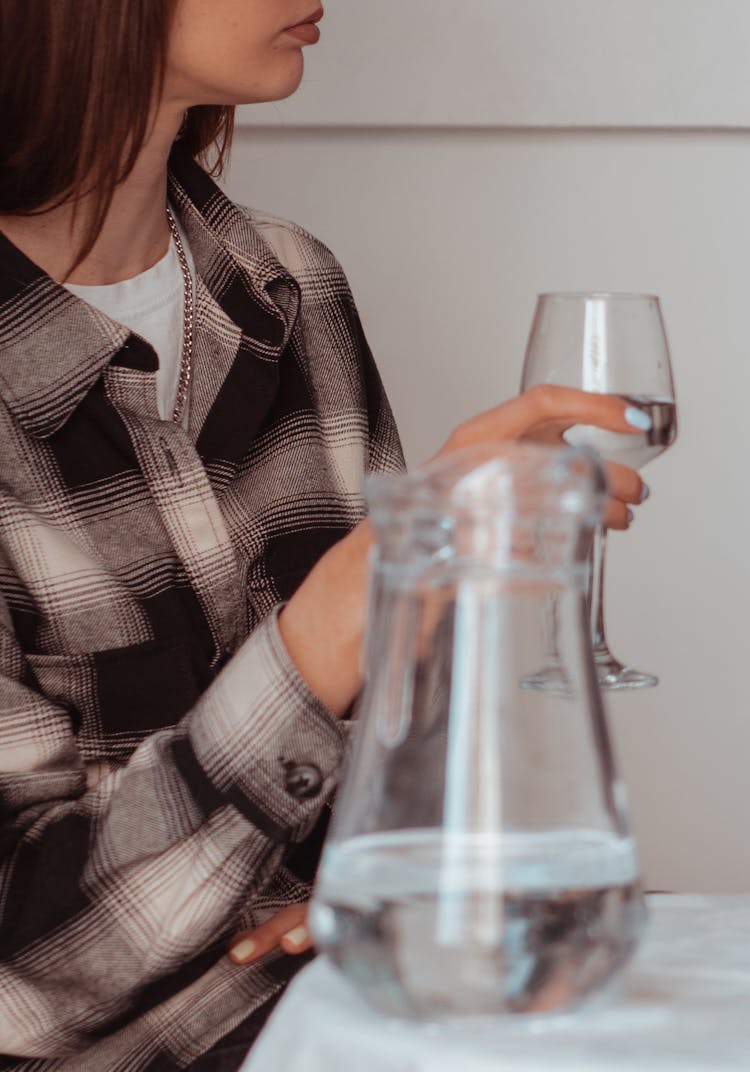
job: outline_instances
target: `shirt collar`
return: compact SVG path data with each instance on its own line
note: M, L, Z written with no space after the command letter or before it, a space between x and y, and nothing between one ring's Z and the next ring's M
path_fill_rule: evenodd
M19 422L30 433L43 438L61 428L109 364L153 370L154 356L125 328L68 292L0 234L0 395ZM256 343L267 357L279 356L287 342L296 318L299 300L297 284L273 254L245 212L233 204L178 142L170 158L169 192L188 237L197 272L217 302L242 331L251 347Z
M188 237L197 272L216 301L249 338L264 346L283 347L291 333L298 306L298 285L277 259L252 222L247 212L228 199L208 175L195 161L181 143L177 141L170 156L169 199L177 209Z

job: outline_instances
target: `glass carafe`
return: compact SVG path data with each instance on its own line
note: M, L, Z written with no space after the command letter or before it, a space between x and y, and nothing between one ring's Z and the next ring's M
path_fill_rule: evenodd
M639 872L594 671L585 598L586 560L594 528L601 519L607 489L600 464L588 450L521 445L493 453L472 451L435 463L415 475L373 479L367 488L374 539L365 678L356 734L320 867L310 918L317 944L373 1004L390 1014L429 1019L482 1014L537 1014L567 1010L607 987L633 952L644 920ZM559 689L535 689L534 676L553 651L561 669Z

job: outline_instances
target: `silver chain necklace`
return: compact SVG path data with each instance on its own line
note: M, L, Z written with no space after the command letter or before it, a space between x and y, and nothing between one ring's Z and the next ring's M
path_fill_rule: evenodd
M192 372L194 301L192 275L181 237L171 210L167 206L166 213L183 277L184 299L183 328L183 337L179 379L175 404L171 420L180 423L188 393Z

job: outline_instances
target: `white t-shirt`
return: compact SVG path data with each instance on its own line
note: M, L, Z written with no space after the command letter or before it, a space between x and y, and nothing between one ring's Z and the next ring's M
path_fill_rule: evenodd
M136 333L152 345L159 359L157 375L157 398L160 417L165 420L171 419L177 396L182 355L184 322L184 280L173 238L167 252L161 260L140 275L109 285L94 285L64 284L69 291ZM195 269L184 230L177 224L193 278L193 293L195 293Z

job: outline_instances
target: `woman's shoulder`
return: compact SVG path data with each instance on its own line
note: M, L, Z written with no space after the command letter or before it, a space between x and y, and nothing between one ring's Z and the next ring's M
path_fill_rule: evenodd
M326 244L303 227L293 222L254 208L238 206L283 266L302 284L312 275L324 274L329 284L339 279L341 285L348 286L343 270L337 258Z

